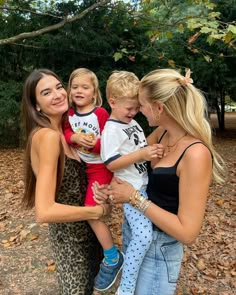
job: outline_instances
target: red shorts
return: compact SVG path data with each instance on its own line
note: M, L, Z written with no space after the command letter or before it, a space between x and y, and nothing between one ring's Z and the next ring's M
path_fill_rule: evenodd
M86 167L86 172L88 183L88 185L86 193L85 201L84 205L87 206L94 206L97 204L94 200L93 197L92 184L96 181L100 184L108 184L111 182L113 175L113 173L106 168L105 164L101 163L97 164L88 164L87 162Z

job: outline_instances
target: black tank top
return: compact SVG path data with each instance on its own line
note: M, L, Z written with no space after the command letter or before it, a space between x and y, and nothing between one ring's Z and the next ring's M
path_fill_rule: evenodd
M187 147L180 156L173 167L159 167L152 169L154 170L149 169L149 180L147 188L147 193L150 200L157 205L162 208L174 214L178 214L179 200L179 178L176 174L177 167L180 161L184 155L187 149L191 147L192 145L200 143L201 144L205 144L201 142L194 142ZM162 138L166 132L165 132L159 141L160 142Z

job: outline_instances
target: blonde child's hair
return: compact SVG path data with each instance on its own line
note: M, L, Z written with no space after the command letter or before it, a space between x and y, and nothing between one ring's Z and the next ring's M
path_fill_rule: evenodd
M87 75L90 77L94 87L94 102L93 100L94 106L100 107L102 104L102 98L101 93L99 87L99 82L97 77L95 73L92 71L86 68L79 68L77 69L76 69L71 73L68 84L68 91L69 101L72 106L75 107L75 106L71 98L70 92L71 94L71 88L72 82L74 78L79 77L86 75Z
M159 69L150 72L141 79L140 86L141 89L145 89L150 102L158 101L162 102L165 109L169 116L171 117L189 134L203 142L209 149L212 155L213 167L213 178L216 182L221 183L224 181L224 177L225 165L223 160L220 155L216 151L212 142L212 134L210 125L207 118L207 103L202 93L194 86L183 76L178 71L171 69Z
M106 96L107 100L111 98L120 100L123 99L138 99L138 94L139 84L140 82L138 78L134 73L126 71L114 71L109 77L107 81L106 90Z

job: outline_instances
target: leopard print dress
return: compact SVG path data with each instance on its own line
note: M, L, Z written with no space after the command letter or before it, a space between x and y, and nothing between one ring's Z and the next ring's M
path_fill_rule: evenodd
M61 295L91 295L93 292L93 286L94 278L99 267L101 250L100 246L94 234L86 221L78 221L80 222L56 223L51 223L49 226L49 237L53 251L55 260L59 284L60 292ZM85 165L67 157L65 159L64 174L60 190L57 196L56 201L63 204L82 206L83 205L87 185L85 171Z

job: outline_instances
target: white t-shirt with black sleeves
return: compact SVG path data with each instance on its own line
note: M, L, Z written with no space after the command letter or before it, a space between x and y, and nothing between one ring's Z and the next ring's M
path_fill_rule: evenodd
M143 130L139 124L134 120L129 123L124 123L120 121L110 119L106 122L101 138L101 157L105 164L107 165L113 161L124 155L126 155L132 152L139 150L147 145L147 143ZM133 185L137 190L143 189L145 190L148 182L147 165L147 161L140 161L142 162L135 163L123 169L114 172L114 176L118 177L123 180L127 181Z

